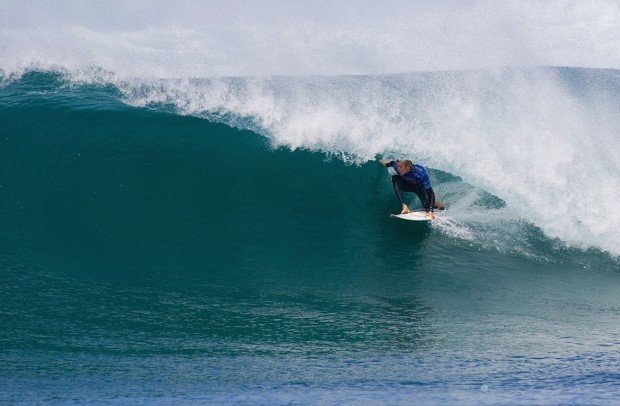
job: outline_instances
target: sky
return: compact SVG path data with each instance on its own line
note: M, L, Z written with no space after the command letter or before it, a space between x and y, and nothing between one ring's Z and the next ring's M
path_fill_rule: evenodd
M303 1L105 1L26 1L0 0L0 69L9 71L30 66L48 67L59 66L69 69L97 67L122 75L168 77L369 74L423 71L457 70L514 66L575 66L595 68L620 68L620 2L607 0L573 1Z

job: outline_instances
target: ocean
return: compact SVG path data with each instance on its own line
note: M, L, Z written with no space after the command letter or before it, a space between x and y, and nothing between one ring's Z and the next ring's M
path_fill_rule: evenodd
M366 75L231 77L164 79L121 77L102 69L33 68L0 76L0 403L247 404L620 404L620 70L550 67ZM389 218L401 208L379 158L411 159L427 168L437 197L448 205L434 222L419 224ZM420 207L414 195L408 195L412 207Z

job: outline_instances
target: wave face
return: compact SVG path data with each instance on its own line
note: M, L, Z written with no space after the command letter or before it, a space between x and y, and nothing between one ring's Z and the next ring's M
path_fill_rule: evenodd
M620 236L615 231L620 225L620 147L617 135L620 130L620 75L619 71L560 68L539 68L378 76L241 78L167 80L120 80L112 74L99 71L64 72L62 87L88 86L111 87L112 96L131 106L202 118L253 131L268 138L272 146L323 152L359 164L375 159L379 155L408 157L459 178L468 184L500 199L506 204L501 211L484 209L476 205L477 197L454 190L443 190L453 207L451 228L454 235L474 237L476 226L495 231L489 240L512 240L520 238L523 221L540 229L547 237L581 249L593 248L620 256ZM22 86L23 82L14 82L13 86ZM501 246L513 246L512 241ZM504 231L508 222L510 231Z
M618 237L613 231L618 225L618 71L554 68L374 76L187 79L182 80L126 79L105 71L32 71L4 77L0 93L0 269L4 276L0 293L1 387L0 401L15 402L109 399L131 402L172 401L279 403L376 399L402 403L610 403L618 378ZM412 158L427 166L437 194L450 208L430 225L403 224L387 217L399 208L386 172L375 160L381 154Z

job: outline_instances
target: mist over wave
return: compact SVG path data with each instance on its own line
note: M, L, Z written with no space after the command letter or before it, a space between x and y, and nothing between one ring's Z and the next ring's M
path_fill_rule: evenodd
M61 66L73 69L96 66L126 77L191 77L226 76L379 74L426 70L457 70L507 66L578 66L594 68L620 68L620 8L614 0L574 1L530 1L512 2L472 1L451 3L419 1L313 1L223 2L186 0L173 5L162 1L51 2L41 1L22 2L9 0L0 3L0 68L16 71L35 66L45 69Z

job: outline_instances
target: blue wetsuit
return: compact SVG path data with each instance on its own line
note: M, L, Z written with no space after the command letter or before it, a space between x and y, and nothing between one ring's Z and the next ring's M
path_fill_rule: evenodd
M392 176L392 181L395 192L401 203L401 204L405 204L403 194L403 192L413 192L418 196L423 206L426 211L433 211L435 204L435 195L428 175L424 167L414 164L410 171L403 175L399 174ZM384 166L388 167L392 167L398 174L396 161L391 161Z

